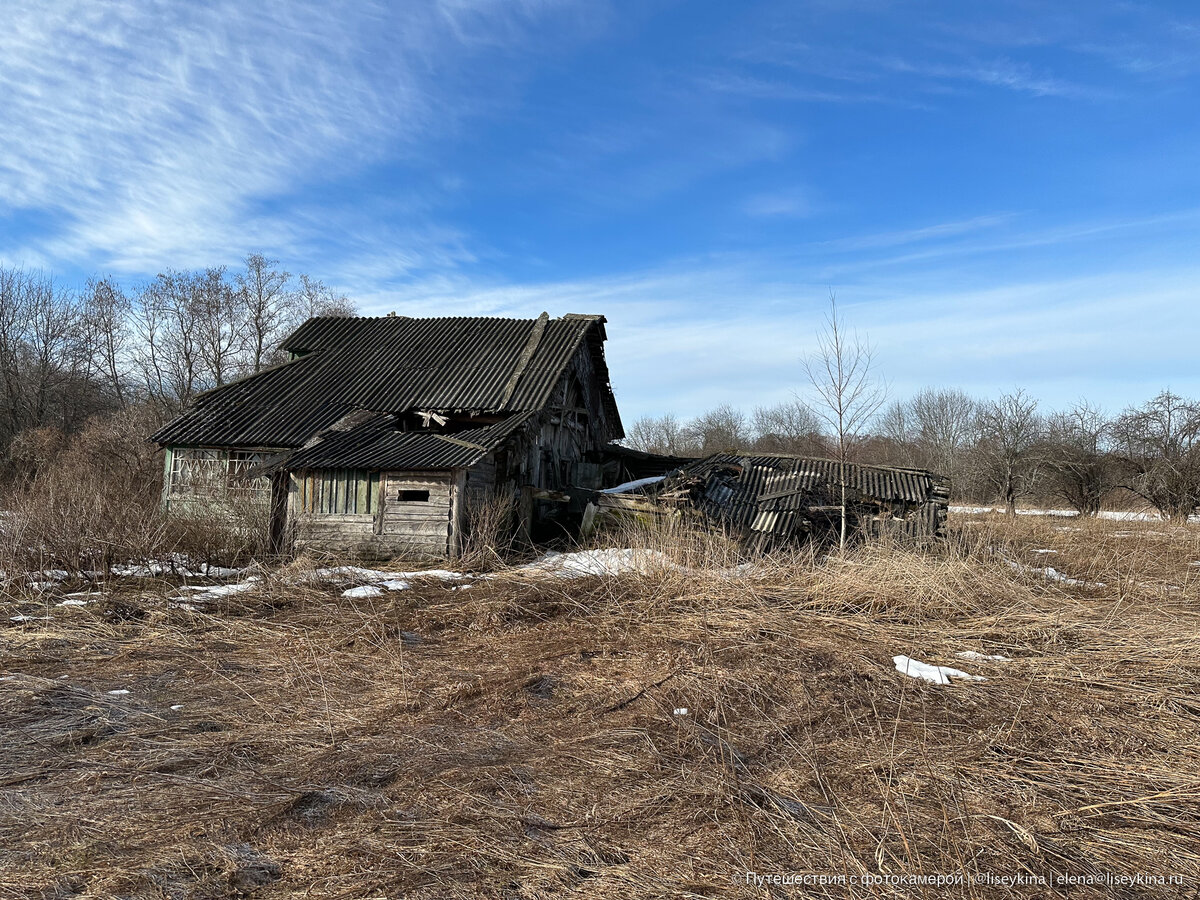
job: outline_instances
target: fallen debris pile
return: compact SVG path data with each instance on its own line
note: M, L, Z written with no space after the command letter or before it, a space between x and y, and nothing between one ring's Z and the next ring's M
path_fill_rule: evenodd
M844 464L831 460L781 455L755 455L717 454L681 467L662 479L641 479L597 495L585 514L584 529L587 533L604 513L650 514L697 513L702 519L731 533L752 549L765 550L790 541L820 539L840 530L844 492L849 530L859 533L926 539L942 536L950 499L948 480L924 470Z

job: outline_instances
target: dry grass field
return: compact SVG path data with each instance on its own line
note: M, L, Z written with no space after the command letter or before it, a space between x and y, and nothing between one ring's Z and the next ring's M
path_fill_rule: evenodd
M946 548L865 547L842 558L791 557L731 569L725 559L638 574L560 579L513 570L464 583L411 578L411 588L345 598L356 580L311 580L299 563L239 591L188 599L179 579L114 580L85 605L56 606L79 585L4 597L0 646L0 898L78 898L1029 897L1173 897L1194 895L1200 882L1200 527L978 515L955 517ZM984 677L939 685L900 673L891 658L900 654ZM771 884L802 874L840 883Z

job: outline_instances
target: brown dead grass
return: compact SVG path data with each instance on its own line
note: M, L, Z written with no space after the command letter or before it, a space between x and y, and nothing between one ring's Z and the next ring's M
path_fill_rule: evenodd
M764 887L746 883L745 873L1040 876L1181 875L1188 887L1074 887L1072 897L1175 897L1194 890L1200 875L1200 617L1200 530L1159 525L977 516L956 523L949 547L929 552L875 545L843 557L766 560L754 572L723 572L729 557L701 571L560 581L503 575L458 591L438 581L368 599L346 600L338 587L268 577L257 591L227 596L200 614L167 606L167 582L122 585L101 603L74 608L14 599L4 612L51 616L4 629L0 689L0 897L257 897L1014 897L1058 895L1059 889L989 885ZM985 675L988 681L936 686L897 674L890 657L900 653ZM963 650L1010 656L1009 662L961 660ZM1087 584L1046 581L1045 564Z

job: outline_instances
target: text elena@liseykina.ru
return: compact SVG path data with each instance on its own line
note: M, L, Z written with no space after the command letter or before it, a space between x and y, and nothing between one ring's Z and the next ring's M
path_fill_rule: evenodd
M1059 874L1048 876L1027 873L1011 874L976 873L916 874L873 874L801 873L761 873L748 871L744 875L744 883L761 887L794 885L801 886L849 885L862 886L888 885L893 886L934 886L973 885L1010 886L1077 886L1093 885L1116 886L1183 886L1186 880L1180 875L1134 874L1103 873L1086 875Z

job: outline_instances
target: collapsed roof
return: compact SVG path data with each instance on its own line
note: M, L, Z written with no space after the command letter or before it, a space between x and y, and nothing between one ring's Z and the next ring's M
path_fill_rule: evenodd
M848 511L854 526L876 531L890 530L914 537L940 535L950 499L947 480L926 470L862 465L784 455L752 455L718 454L679 468L657 487L657 502L661 505L691 508L751 542L768 543L784 539L815 536L840 521L842 484L845 480Z

